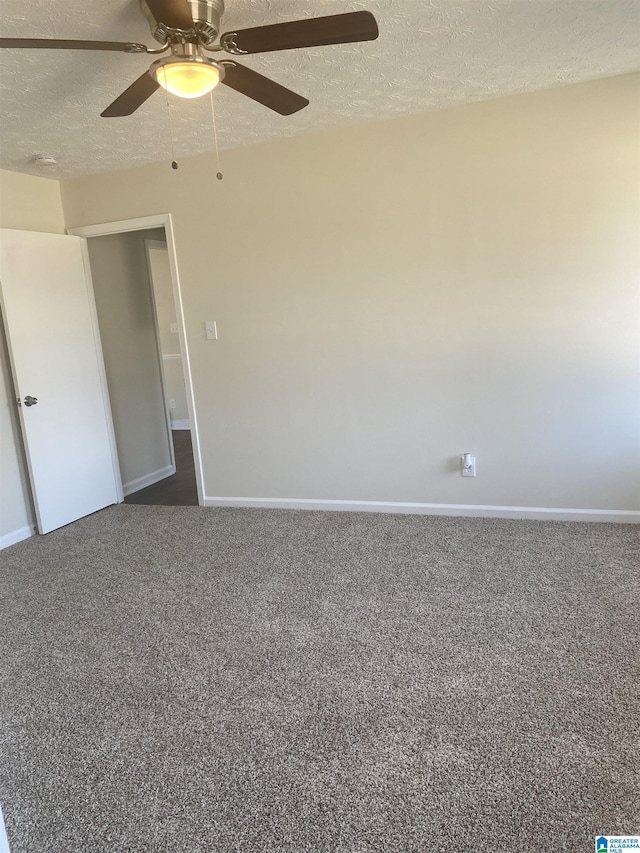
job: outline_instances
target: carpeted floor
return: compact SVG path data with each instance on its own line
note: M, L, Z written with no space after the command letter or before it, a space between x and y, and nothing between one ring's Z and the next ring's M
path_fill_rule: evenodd
M594 850L594 835L640 833L639 783L640 531L633 525L579 524L336 513L127 506L121 504L48 535L18 544L0 554L2 721L0 796L13 853L136 851L307 853L409 853L423 851L531 853Z

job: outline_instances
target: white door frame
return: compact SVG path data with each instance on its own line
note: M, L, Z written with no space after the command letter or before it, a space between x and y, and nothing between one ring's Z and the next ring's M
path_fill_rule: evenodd
M182 294L178 270L171 214L167 213L150 216L67 229L67 233L86 238L152 229L163 227L165 232L178 329L189 415L198 499L199 505L204 505L204 485L197 418L184 316Z

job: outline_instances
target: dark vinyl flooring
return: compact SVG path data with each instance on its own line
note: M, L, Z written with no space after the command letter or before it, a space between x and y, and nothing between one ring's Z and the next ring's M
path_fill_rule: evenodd
M176 473L152 485L127 496L124 502L128 504L161 505L170 506L198 506L198 500L190 430L173 430L172 434L176 465Z

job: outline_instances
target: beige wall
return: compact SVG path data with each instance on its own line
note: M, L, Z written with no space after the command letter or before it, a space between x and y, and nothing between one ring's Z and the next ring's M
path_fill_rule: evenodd
M108 386L121 474L125 494L133 487L142 485L139 481L167 468L170 464L168 436L152 299L144 241L147 235L144 231L91 238L87 241Z
M3 327L0 323L0 546L13 540L12 534L19 534L35 522L27 481L25 460L20 437ZM13 229L60 233L65 232L59 182L0 170L0 227Z
M640 509L639 269L638 76L627 76L222 153L225 181L217 182L211 157L183 160L177 173L168 164L63 183L62 194L68 227L165 212L172 212L192 360L207 495L391 500L445 503ZM62 232L62 213L57 182L0 172L0 226ZM9 389L0 382L0 537L32 523ZM460 479L456 456L467 449L478 457L478 479ZM220 341L206 342L202 328L206 319L218 320Z
M62 196L68 226L82 225L170 211L173 216L208 496L277 497L639 510L640 502L639 298L638 75L631 75L236 150L223 153L224 182L216 182L214 159L205 156L181 161L178 172L166 164L63 183ZM477 455L478 479L461 479L457 456L466 450ZM203 322L218 320L220 341L205 341Z
M64 233L65 226L60 191L60 183L54 180L2 170L0 170L0 227L52 233Z

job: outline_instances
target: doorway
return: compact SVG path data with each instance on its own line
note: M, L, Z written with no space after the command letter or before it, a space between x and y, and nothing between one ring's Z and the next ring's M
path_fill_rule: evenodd
M91 272L111 406L124 501L138 504L197 505L202 502L202 479L197 426L183 316L170 216L165 215L72 230L73 234L87 238L87 261Z
M183 359L180 344L169 261L165 234L163 229L160 235L150 231L138 232L143 236L150 290L153 297L156 337L163 392L174 473L161 479L153 484L126 494L123 502L136 504L190 506L198 504L195 470L185 383Z
M198 499L195 476L193 451L190 431L185 429L172 430L172 439L175 461L175 473L147 487L136 491L125 496L124 502L130 504L177 506L198 506Z

